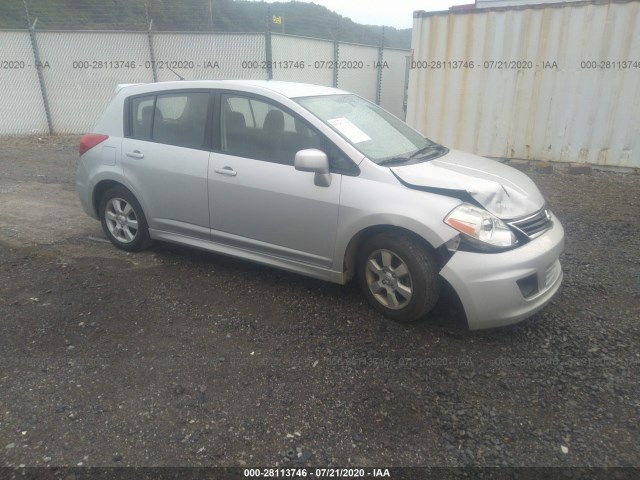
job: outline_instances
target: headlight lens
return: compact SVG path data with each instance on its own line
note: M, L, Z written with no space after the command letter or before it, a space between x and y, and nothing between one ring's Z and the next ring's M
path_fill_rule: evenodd
M517 244L517 240L514 234L508 226L501 220L483 209L464 203L455 208L445 219L445 223L458 231L471 238L492 246L506 248L513 246Z

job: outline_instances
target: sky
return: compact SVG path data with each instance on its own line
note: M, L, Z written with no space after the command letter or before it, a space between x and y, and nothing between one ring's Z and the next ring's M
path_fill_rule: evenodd
M392 26L401 29L413 27L413 11L418 10L434 11L441 10L446 10L453 5L467 4L474 3L473 0L350 0L298 0L323 6L345 17L351 18L354 22L364 24ZM277 0L266 0L270 3Z

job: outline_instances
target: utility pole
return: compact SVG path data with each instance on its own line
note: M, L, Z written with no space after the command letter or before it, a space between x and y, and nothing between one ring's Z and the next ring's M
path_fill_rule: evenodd
M44 108L46 117L49 134L53 134L53 129L51 113L47 95L42 64L39 54L35 30L35 26L37 22L37 17L32 25L26 0L23 0L23 4L25 12L25 17L30 36L31 45L39 83Z
M158 82L158 76L156 64L153 44L152 31L153 27L152 20L148 7L148 3L145 1L145 17L147 24L147 37L150 57L153 77L153 82Z
M267 14L268 12L267 25L267 30L265 34L265 47L267 72L267 79L271 80L273 78L272 59L271 28L272 18L271 9L268 5Z
M212 1L214 0L209 0L209 29L212 33L214 31L213 24L213 20Z
M378 63L377 74L376 97L376 104L380 105L381 99L382 82L383 72L384 51L385 35L385 28L386 27L382 26L382 34L381 41L380 45L378 49Z

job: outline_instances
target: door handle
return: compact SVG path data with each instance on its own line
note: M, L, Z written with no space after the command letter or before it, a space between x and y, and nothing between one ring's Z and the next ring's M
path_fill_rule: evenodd
M143 159L144 157L144 156L139 150L135 150L131 152L125 152L126 156L137 159Z
M226 166L222 168L215 168L214 171L216 173L228 176L236 176L237 172L230 167Z

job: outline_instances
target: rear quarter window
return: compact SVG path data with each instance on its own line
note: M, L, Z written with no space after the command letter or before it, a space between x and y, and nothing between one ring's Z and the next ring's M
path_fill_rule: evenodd
M130 135L131 137L143 140L151 140L151 132L155 98L151 95L146 97L137 97L132 99L130 103L131 114L130 117Z

